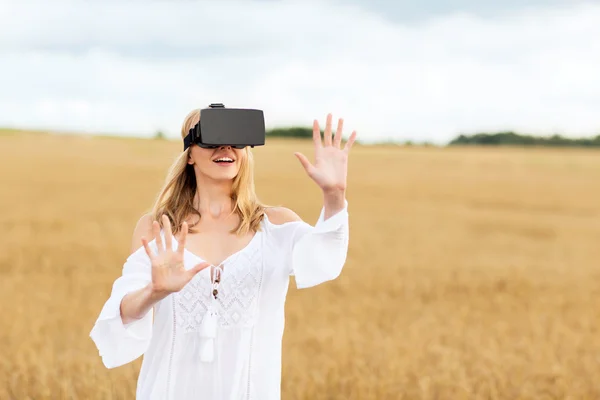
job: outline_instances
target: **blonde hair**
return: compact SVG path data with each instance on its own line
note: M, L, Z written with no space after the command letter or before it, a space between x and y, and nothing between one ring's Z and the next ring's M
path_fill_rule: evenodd
M153 220L157 220L162 227L162 214L167 215L171 223L173 234L177 234L181 229L182 224L190 214L194 214L201 218L200 212L194 207L193 202L197 189L196 176L192 165L187 163L191 146L178 156L169 169L165 182L156 200L151 213ZM265 210L268 206L260 202L255 192L254 177L254 158L249 146L243 150L246 154L241 163L239 171L233 182L231 197L234 202L232 213L236 213L240 219L239 225L230 232L243 235L249 232L256 232L259 228ZM187 135L189 131L200 119L200 109L194 109L187 115L182 126L181 133L182 139ZM193 227L198 223L192 224L188 223L190 232L194 232Z

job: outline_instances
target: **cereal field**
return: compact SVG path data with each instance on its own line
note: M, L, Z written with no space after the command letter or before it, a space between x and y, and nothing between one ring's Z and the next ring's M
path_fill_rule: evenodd
M339 280L301 291L290 285L283 350L282 399L600 399L600 150L506 149L355 146L351 154L348 195L351 230L349 259ZM0 134L0 305L0 399L133 399L141 359L113 370L105 369L88 334L129 251L133 229L139 217L148 210L171 162L182 146L176 141L17 133ZM306 220L314 224L321 206L321 195L292 153L299 149L312 159L311 142L269 140L266 147L253 149L256 159L256 189L264 202L290 207Z

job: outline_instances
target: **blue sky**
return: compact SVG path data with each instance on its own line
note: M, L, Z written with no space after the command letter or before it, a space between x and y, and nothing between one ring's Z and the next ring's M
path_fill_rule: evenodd
M536 134L560 133L569 136L600 134L600 15L600 2L556 0L508 1L407 1L361 0L281 1L271 0L210 2L186 0L156 1L86 1L20 2L0 0L0 126L77 130L87 132L149 136L159 129L176 138L183 119L190 109L221 101L228 106L263 108L268 126L309 125L315 117L324 122L327 112L345 119L347 133L356 128L361 140L410 140L444 143L460 133L509 129Z

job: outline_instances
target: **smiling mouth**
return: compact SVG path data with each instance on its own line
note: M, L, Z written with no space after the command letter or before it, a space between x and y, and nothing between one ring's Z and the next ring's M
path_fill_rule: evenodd
M221 157L214 160L212 161L219 164L230 164L234 162L234 160L228 157Z

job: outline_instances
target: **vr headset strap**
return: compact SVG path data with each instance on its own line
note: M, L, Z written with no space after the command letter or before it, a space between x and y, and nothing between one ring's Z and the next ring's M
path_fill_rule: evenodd
M199 129L199 127L197 123L195 126L191 128L188 134L184 139L184 147L183 149L184 151L193 144L196 137L195 133L197 128Z

